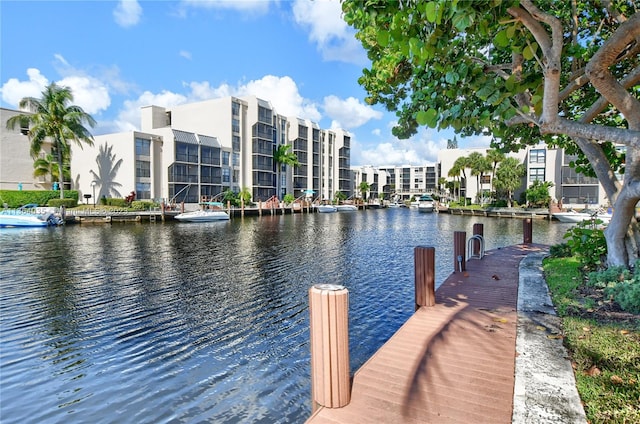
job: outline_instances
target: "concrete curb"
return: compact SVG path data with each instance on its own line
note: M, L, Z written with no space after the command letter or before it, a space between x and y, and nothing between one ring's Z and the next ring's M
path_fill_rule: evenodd
M548 252L530 253L519 264L519 282L517 310L518 314L515 367L515 378L512 423L518 424L563 423L579 423L583 424L587 422L583 407L576 388L573 370L561 338L553 337L561 333L561 321L555 312L543 274L541 263Z

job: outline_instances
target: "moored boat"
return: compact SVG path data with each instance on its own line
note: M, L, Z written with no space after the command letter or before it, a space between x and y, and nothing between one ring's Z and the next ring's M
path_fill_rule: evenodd
M319 213L330 213L337 212L337 210L336 206L332 205L315 205L314 207L316 208Z
M601 220L604 224L608 224L611 220L613 214L606 212L578 212L573 210L569 210L571 211L553 213L552 216L559 221L565 223L579 223L588 220L596 219Z
M35 204L29 204L17 209L7 209L0 211L0 227L43 227L59 225L63 223L62 219L54 213L55 208L40 208Z
M435 202L433 198L429 195L427 194L423 194L418 200L418 210L421 212L433 212L435 209Z
M187 222L210 222L230 219L229 215L225 211L219 210L197 210L195 211L186 212L176 215L175 217L178 221Z
M339 212L343 212L356 211L358 210L357 206L349 204L343 204L341 205L335 205L336 210Z

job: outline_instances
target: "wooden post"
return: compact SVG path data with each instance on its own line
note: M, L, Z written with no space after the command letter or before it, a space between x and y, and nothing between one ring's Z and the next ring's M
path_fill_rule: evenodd
M350 381L348 331L348 290L343 286L331 284L319 284L309 288L310 314L311 364L312 402L314 411L320 406L331 408L339 408L347 405L350 400Z
M483 231L483 224L481 223L476 223L474 224L473 225L473 235L479 235L484 238ZM473 250L472 255L475 256L479 256L480 254L480 241L476 239L474 239L473 243L472 241L473 246Z
M466 232L462 231L454 231L454 272L462 272L466 270Z
M262 216L262 203L261 199L258 203L258 206L259 216Z
M422 306L435 306L435 247L429 247L419 246L414 248L415 284L415 302L416 310Z
M531 218L527 218L523 220L523 243L526 244L531 244L532 242L532 220Z

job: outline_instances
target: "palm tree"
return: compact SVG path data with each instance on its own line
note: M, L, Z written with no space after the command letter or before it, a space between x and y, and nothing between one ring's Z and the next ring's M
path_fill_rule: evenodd
M34 177L49 177L51 182L58 181L67 181L71 179L71 176L69 162L67 157L64 163L63 170L63 178L60 178L57 164L55 160L55 154L48 153L43 156L38 157L33 164L34 169L33 174Z
M457 185L458 192L457 190L457 198L459 202L460 194L460 182L458 181L460 177L461 171L460 164L457 162L453 163L455 164L449 169L447 176L453 178L453 184L454 190L453 195L456 196L455 189Z
M276 165L276 189L277 197L280 198L280 182L281 178L280 176L283 166L289 165L290 166L299 166L299 162L296 154L288 151L292 146L282 144L277 147L274 151L273 155L273 159Z
M497 165L506 158L506 155L502 152L496 149L489 149L486 154L486 158L492 166L491 192L495 191L495 187L494 182L496 174Z
M477 184L476 199L478 203L481 203L481 181L484 173L491 170L491 164L487 160L484 155L478 152L474 152L469 155L468 159L469 161L468 165L471 169L471 175L476 177Z
M370 186L368 182L364 181L362 181L359 185L359 189L362 195L363 201L366 200L366 195L369 190L370 190Z
M470 162L469 158L465 156L461 156L456 159L453 166L458 168L459 171L462 175L462 177L465 182L465 189L467 184L466 168L470 168ZM462 179L460 182L459 195L461 195ZM465 190L464 201L464 206L466 206L466 192Z
M44 89L41 99L26 97L20 100L18 107L31 113L20 114L12 117L7 121L7 128L12 129L25 124L29 124L28 136L31 143L31 156L35 158L39 156L43 145L47 141L51 141L51 152L55 154L55 160L58 166L58 175L64 175L64 166L65 160L69 160L71 153L69 141L73 141L81 147L83 142L89 145L93 145L93 137L84 125L85 123L92 127L96 124L95 120L80 107L69 103L73 101L73 96L70 89L66 87L61 87L53 83ZM60 198L64 198L63 184L60 184Z

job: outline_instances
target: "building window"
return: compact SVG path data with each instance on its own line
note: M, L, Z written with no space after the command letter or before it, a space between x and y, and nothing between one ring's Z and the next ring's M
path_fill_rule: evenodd
M546 161L546 150L544 149L534 149L530 150L530 155L529 162L532 163L539 163L544 164Z
M232 166L240 166L240 157L239 153L234 152L232 156Z
M225 183L229 183L230 181L230 169L226 168L222 168L222 182Z
M568 204L574 204L595 205L599 204L598 190L598 186L564 186L562 189L563 203Z
M529 171L529 181L532 182L537 180L540 181L545 181L545 169L543 168L531 168Z
M187 143L182 143L176 142L176 161L187 162L198 163L198 145L195 145Z
M239 119L233 118L232 121L232 132L236 133L240 133L240 123Z
M137 199L150 199L151 197L151 184L149 183L136 183L136 195Z
M150 156L150 142L151 141L143 139L137 138L135 140L135 154L139 156Z
M151 176L150 167L150 162L148 161L136 160L136 178L148 178Z
M226 151L223 151L222 154L222 165L227 166L229 166L230 153Z
M235 116L239 116L240 114L240 104L236 102L232 102L232 115Z

